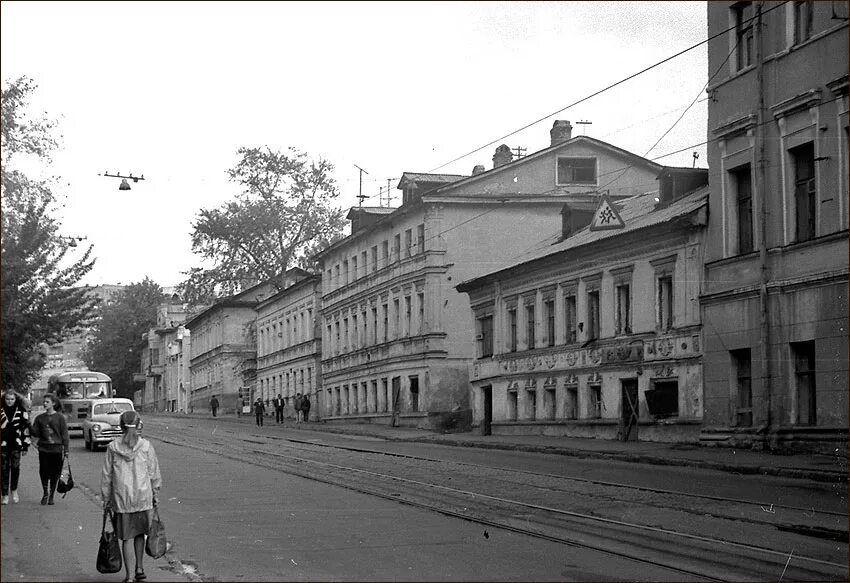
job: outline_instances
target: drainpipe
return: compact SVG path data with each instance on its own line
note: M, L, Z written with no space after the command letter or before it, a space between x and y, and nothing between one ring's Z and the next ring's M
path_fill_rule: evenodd
M760 278L760 353L762 364L762 386L766 398L765 445L770 444L769 437L773 423L772 400L772 377L771 373L768 292L769 273L767 255L767 233L768 217L766 200L765 167L765 132L764 68L762 16L763 2L756 4L756 32L757 36L756 49L756 63L758 103L756 133L758 144L758 156L757 161L758 183L757 189L760 205L760 242L759 246Z

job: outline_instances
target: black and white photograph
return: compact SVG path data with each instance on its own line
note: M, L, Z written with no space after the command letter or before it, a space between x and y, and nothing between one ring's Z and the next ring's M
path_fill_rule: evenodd
M2 160L0 287L0 467L0 582L416 581L841 582L850 579L848 476L850 232L850 3L845 0L477 1L3 1L0 5Z

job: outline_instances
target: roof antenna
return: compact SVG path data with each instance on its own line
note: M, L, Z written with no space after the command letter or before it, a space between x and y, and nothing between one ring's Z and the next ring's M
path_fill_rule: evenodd
M695 151L694 151L692 155L693 159L692 168L696 168L695 167L696 162L699 157L699 153Z
M362 190L362 178L364 173L369 174L369 173L357 165L355 164L353 165L360 171L359 180L359 194L356 196L359 200L358 206L362 206L362 201L370 197L366 196L368 195L363 195Z
M587 120L583 120L574 122L578 125L582 125L583 127L583 132L582 136L586 134L586 126L592 124L592 122Z

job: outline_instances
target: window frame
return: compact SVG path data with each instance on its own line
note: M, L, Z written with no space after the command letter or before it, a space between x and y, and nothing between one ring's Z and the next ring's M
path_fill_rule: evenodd
M598 185L598 158L594 156L557 156L555 167L555 178L557 186L561 186L580 185L584 186L591 185ZM582 170L586 171L589 169L569 165L567 161L592 161L593 165L593 174L592 179L576 179L576 170ZM562 168L571 170L570 175L565 177L562 181Z
M817 237L817 190L816 177L817 171L815 161L815 143L810 141L799 145L788 150L791 157L793 176L794 221L795 225L795 242L809 241ZM801 174L803 169L810 171L810 175ZM805 220L806 226L805 230L801 229ZM805 215L800 212L804 207L806 211Z
M736 217L737 225L736 234L737 254L752 253L755 249L755 234L753 218L753 200L752 169L749 163L729 170L729 174L734 183Z

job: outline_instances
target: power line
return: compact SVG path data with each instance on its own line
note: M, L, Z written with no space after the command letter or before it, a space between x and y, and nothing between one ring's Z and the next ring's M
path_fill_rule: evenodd
M429 173L444 167L505 139L513 135L531 127L583 102L599 95L688 52L706 43L735 29L738 25L733 25L696 44L674 54L616 82L609 85L558 110L525 125L518 129L468 152L432 169ZM762 15L766 14L789 2L786 0L763 12ZM755 20L755 15L741 24L748 23Z

